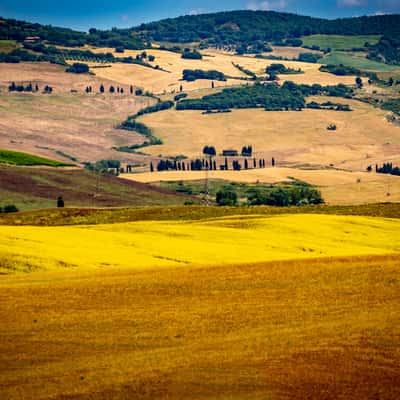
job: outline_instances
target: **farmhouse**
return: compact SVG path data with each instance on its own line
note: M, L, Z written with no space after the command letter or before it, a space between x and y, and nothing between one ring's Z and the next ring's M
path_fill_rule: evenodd
M29 36L24 39L24 43L37 43L41 42L41 38L37 36Z
M236 150L223 150L222 155L222 156L229 157L233 157L238 156L238 151Z

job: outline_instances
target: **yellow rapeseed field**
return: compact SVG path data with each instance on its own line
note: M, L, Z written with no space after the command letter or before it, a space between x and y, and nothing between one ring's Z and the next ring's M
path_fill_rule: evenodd
M400 244L394 240L400 234L400 225L398 220L343 216L311 215L282 215L270 217L252 216L237 216L190 222L169 221L137 222L121 224L65 227L26 227L0 226L0 271L7 272L44 270L42 271L75 270L82 271L96 269L138 269L153 267L237 264L283 260L340 256L375 255L389 254L400 252Z

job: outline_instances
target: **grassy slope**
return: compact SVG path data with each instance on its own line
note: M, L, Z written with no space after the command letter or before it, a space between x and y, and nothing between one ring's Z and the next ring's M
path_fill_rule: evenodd
M40 168L5 166L0 166L0 205L9 204L15 204L20 210L54 207L58 196L62 195L67 206L89 207L118 206L151 205L183 204L186 198L166 190L159 190L144 184L122 180L112 176L100 176L97 195L93 197L96 192L97 174L84 170L60 170L48 168Z
M363 57L355 56L345 52L341 52L337 51L329 54L319 60L320 63L327 64L338 65L343 64L343 65L360 69L365 70L377 72L385 72L398 71L399 67L387 65L386 64L367 59Z
M0 164L6 164L26 166L47 166L54 167L69 166L70 164L61 163L61 162L25 153L7 150L0 149Z
M100 224L119 223L137 221L172 221L176 220L187 221L238 215L261 215L296 214L302 213L313 214L343 215L366 216L388 218L400 218L400 203L387 203L385 204L374 204L351 206L311 206L283 208L262 206L258 207L217 207L195 206L155 207L141 207L125 209L56 209L32 211L14 214L6 214L0 215L0 225L23 225L50 226Z
M311 46L315 45L320 47L322 49L330 48L333 50L350 50L353 48L360 48L364 47L365 43L368 42L371 44L377 44L381 36L379 35L365 35L355 36L333 35L312 35L310 36L302 37L303 44L307 46Z
M14 40L0 40L0 52L7 53L8 53L18 48L17 42Z
M208 268L185 268L129 273L104 273L87 276L71 275L32 279L32 275L1 279L0 313L2 339L0 343L0 397L6 399L32 398L81 400L86 399L256 399L395 399L400 397L399 370L400 323L398 313L400 305L398 271L399 257L369 257L353 259L336 259L220 267L212 270Z

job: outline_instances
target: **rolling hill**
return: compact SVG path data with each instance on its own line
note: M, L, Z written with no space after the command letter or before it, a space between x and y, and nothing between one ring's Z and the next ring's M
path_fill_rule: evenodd
M141 183L125 180L109 175L99 175L93 172L76 168L70 169L7 166L0 164L0 207L9 204L14 204L21 210L44 208L51 208L56 206L56 200L58 196L63 196L66 206L91 207L110 207L154 205L183 204L186 200L193 200L187 196L179 195L174 192L146 185Z

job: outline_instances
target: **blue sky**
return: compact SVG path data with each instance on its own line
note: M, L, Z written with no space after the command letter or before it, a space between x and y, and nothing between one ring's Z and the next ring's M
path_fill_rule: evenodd
M0 0L0 16L74 28L87 31L90 27L102 28L119 27L130 27L145 22L158 20L164 18L188 14L240 9L254 9L284 11L329 18L390 13L400 13L400 0L219 0L187 0L183 1L169 0L116 0L112 1L98 0L71 0L65 1L43 0Z

